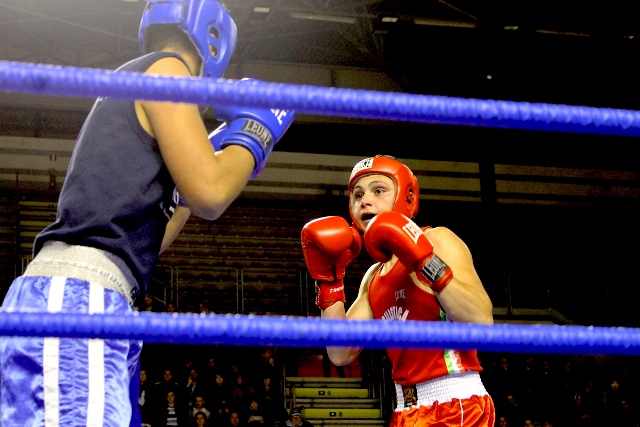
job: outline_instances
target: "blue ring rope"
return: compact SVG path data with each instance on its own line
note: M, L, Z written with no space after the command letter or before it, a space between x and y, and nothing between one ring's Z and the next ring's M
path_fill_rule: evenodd
M528 353L542 353L632 355L640 355L640 329L617 327L599 327L544 325L520 325L506 324L484 325L413 321L398 322L377 320L357 321L281 316L172 314L164 313L137 313L127 315L24 312L0 312L0 335L39 337L48 336L59 337L117 339L134 339L152 343L261 346L266 345L289 347L323 347L327 345L350 345L367 348L449 348Z
M411 122L580 133L636 136L640 135L640 111L508 101L498 101L396 93L365 90L329 88L273 83L263 83L255 85L236 85L233 80L149 76L138 73L117 73L105 70L21 63L9 61L0 61L0 90L45 95L95 98L101 96L130 100L135 99L182 102L204 105L239 105L258 108L277 108L294 110L299 113L369 119L379 119Z

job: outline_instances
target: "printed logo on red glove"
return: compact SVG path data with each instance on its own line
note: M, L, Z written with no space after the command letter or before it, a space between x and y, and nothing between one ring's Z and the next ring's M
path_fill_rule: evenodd
M413 221L409 220L402 228L403 231L413 240L414 244L417 244L419 238L423 233L422 229L416 225Z
M448 267L435 253L423 267L420 272L432 283L435 283L445 276L447 272Z

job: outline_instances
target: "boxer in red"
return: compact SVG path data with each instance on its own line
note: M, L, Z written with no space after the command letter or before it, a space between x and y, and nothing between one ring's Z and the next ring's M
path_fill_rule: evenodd
M419 227L412 220L418 212L419 189L417 178L408 167L392 157L378 156L362 160L353 169L348 185L352 227L342 217L332 216L317 219L305 224L301 234L303 252L309 272L316 281L317 293L316 303L322 311L322 318L360 320L375 319L394 320L445 321L493 324L492 304L475 269L469 249L463 241L449 229L442 227ZM493 427L495 419L494 405L480 378L481 367L475 351L448 349L388 349L397 395L398 404L390 423L390 427L456 426ZM364 275L357 298L347 312L343 280L346 268L358 255L363 242L370 256L377 261ZM356 358L361 349L353 347L327 347L329 357L337 365L347 364Z

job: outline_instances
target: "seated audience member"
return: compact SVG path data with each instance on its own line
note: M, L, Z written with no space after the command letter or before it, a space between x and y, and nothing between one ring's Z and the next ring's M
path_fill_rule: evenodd
M204 406L205 402L205 398L200 395L196 395L193 400L193 406L189 412L189 416L190 420L194 421L198 413L204 413L208 421L211 416L211 412Z
M163 409L166 404L166 396L169 391L173 392L177 402L180 402L180 394L181 389L173 377L173 371L168 368L163 371L162 380L154 384L152 392L152 406L157 409Z
M264 415L257 399L252 398L250 402L247 423L247 425L253 427L262 426L266 426L265 419Z
M144 369L140 369L140 383L139 387L138 408L140 412L143 425L145 424L150 425L153 410L151 386L147 378L147 371Z
M158 311L154 302L152 295L148 294L144 296L144 299L143 306L138 310L146 312L151 312Z
M286 422L287 427L313 427L313 425L306 420L304 418L302 414L302 407L296 407L291 410L290 415L290 419Z
M200 411L195 414L193 423L191 424L197 427L203 427L208 425L208 417L204 412Z
M160 408L156 414L155 421L152 425L154 427L187 427L189 423L185 412L176 405L176 397L174 391L169 391L165 397L165 404L164 408Z
M226 424L221 424L222 427L246 427L247 423L243 422L238 412L234 411L233 411L229 414L228 423Z
M214 410L218 408L222 405L222 402L229 402L231 397L231 390L224 378L224 373L219 371L215 375L215 379L213 384L208 384L209 396L207 400L210 402L210 407L214 409Z

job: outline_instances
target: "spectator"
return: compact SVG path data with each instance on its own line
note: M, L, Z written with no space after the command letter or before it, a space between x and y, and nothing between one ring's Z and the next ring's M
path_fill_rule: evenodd
M270 378L264 377L262 386L256 394L261 405L266 422L270 424L274 423L276 421L284 423L289 418L289 414L283 404L283 397L280 388L274 384Z
M519 376L518 382L524 386L526 393L526 388L531 388L534 393L538 390L538 382L540 378L540 372L536 363L536 359L532 356L528 356L525 358L524 365L521 371L518 376Z
M221 426L223 427L244 427L247 425L242 420L239 413L235 411L233 411L229 414L228 423L229 424L223 425Z
M164 407L158 411L155 418L156 420L152 427L187 427L189 423L188 420L184 414L176 404L176 394L172 391L168 391L165 397L165 403Z
M304 419L302 412L303 407L296 407L291 410L289 419L286 423L287 427L315 427L311 423Z
M594 386L594 382L590 380L585 380L582 388L579 392L582 399L582 403L585 407L589 408L593 417L597 425L602 415L602 410L603 404Z
M613 379L606 390L603 394L603 398L602 400L607 417L612 413L617 411L620 407L620 402L624 399L623 395L623 391L621 390L619 381L617 379Z
M596 426L593 415L592 409L584 405L580 393L576 392L574 396L574 401L572 406L568 409L567 414L566 425L574 427L587 427Z
M204 406L206 402L205 398L199 395L196 395L193 400L193 405L189 413L189 417L192 422L196 421L196 414L202 413L206 416L207 422L211 416L211 412Z
M579 382L572 363L569 359L564 364L559 376L560 380L560 386L559 391L562 398L567 398L572 399Z
M526 419L532 419L539 420L541 417L543 409L542 403L532 384L533 381L524 382L521 387L523 389L521 393L519 393L520 410Z
M258 400L254 398L250 400L249 411L247 421L247 425L251 427L261 426L266 427L273 424L267 424L261 407L260 406Z
M501 357L493 378L492 383L499 387L497 391L499 395L506 395L515 393L517 389L517 374L513 370L508 357Z
M204 377L204 381L207 386L211 386L215 381L216 374L220 369L217 363L216 356L211 353L207 359L206 357L206 363L203 369L202 373Z
M232 388L230 400L229 405L232 410L240 411L247 406L247 401L246 397L244 390L240 385L236 384Z
M184 398L186 403L190 408L194 407L195 400L198 396L203 398L203 399L207 397L206 385L199 383L199 375L197 369L193 368L190 373L187 382L186 386L184 390L185 394Z
M227 401L222 401L218 407L214 408L214 412L211 417L213 425L225 425L229 418L229 414L231 413L231 409Z
M260 355L261 361L258 366L258 370L256 378L263 378L263 376L267 376L270 378L274 378L278 377L275 366L275 359L273 349L269 348L265 348Z
M506 419L514 425L522 425L524 418L520 404L517 399L515 394L508 394L504 403L500 406L501 410L501 413L505 415Z
M540 377L538 381L538 397L540 401L540 408L541 413L545 419L557 419L566 408L565 404L564 387L561 383L557 372L554 372L552 363L550 358L544 358L540 368Z
M161 381L155 383L153 389L153 393L152 395L154 400L153 405L156 408L161 408L165 406L166 402L166 397L168 392L173 392L174 398L179 400L179 392L180 388L178 384L174 381L173 377L173 373L171 369L164 369L163 376Z
M146 294L144 298L143 305L140 311L147 312L151 312L156 311L154 301L152 295L148 294Z
M141 419L143 424L150 424L152 420L152 397L151 386L147 378L147 373L145 369L140 369L140 382L138 402L138 408L141 415Z
M208 417L206 413L201 411L195 413L193 425L197 427L203 427L208 425Z
M540 375L538 381L540 388L546 388L551 387L555 388L557 381L556 377L552 369L552 365L549 358L543 358L540 369Z
M192 374L192 370L194 369L194 365L193 358L190 353L181 352L181 357L184 361L183 364L175 375L174 379L181 387L186 386Z
M219 408L222 406L222 402L229 402L231 395L231 391L226 383L222 372L215 373L215 381L210 389L210 399L211 407L215 408Z
M638 427L640 424L637 413L634 407L625 399L620 401L620 407L618 411L614 411L613 418L610 420L611 424L617 427Z
M198 308L198 312L201 314L211 314L211 312L209 308L207 303L204 301L203 301L199 303Z

